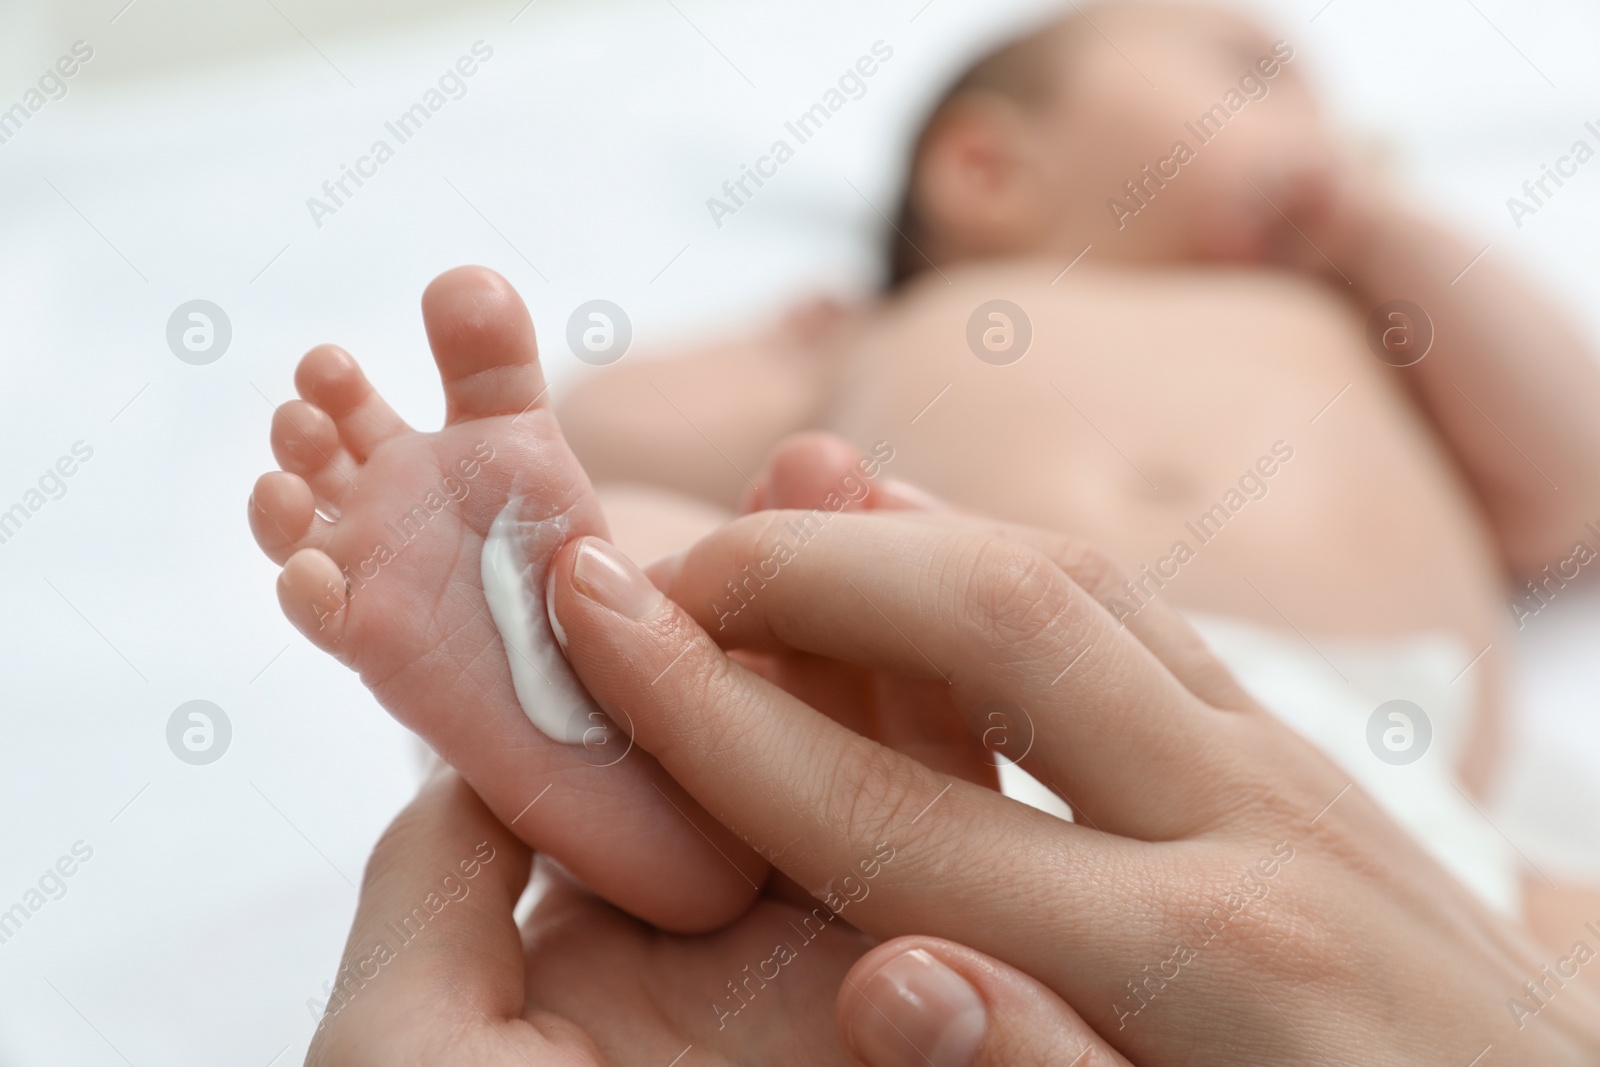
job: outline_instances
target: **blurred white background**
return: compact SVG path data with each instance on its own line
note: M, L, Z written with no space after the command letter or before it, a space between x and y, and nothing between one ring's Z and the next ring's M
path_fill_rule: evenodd
M250 544L243 509L253 478L272 465L265 432L300 352L325 339L346 345L409 420L427 427L443 412L416 309L425 282L456 263L488 263L517 284L534 310L557 391L579 367L560 340L567 317L581 301L607 297L630 312L638 351L748 322L814 291L860 292L876 282L884 213L892 213L902 151L940 84L989 43L1052 5L1040 0L812 0L754 5L721 0L513 0L467 3L380 0L4 0L0 7L0 111L16 103L80 40L94 56L0 148L0 512L18 502L80 440L94 455L0 549L0 911L19 901L78 840L94 854L0 949L0 1063L271 1066L299 1062L316 1021L306 1007L334 972L368 848L415 786L418 752L348 672L303 643L278 614L271 566ZM1415 186L1498 256L1523 262L1600 336L1600 163L1584 170L1519 230L1504 203L1600 118L1600 8L1578 0L1257 0L1352 127L1384 141ZM1522 748L1495 820L1540 866L1577 871L1584 849L1600 856L1600 723L1600 605L1577 595L1537 618L1524 636ZM878 39L895 49L893 61L745 209L716 227L705 204ZM479 40L494 51L466 87L320 228L305 204ZM233 325L230 349L207 367L180 362L166 344L168 316L197 297L218 303ZM165 740L173 709L194 698L216 702L232 724L226 755L206 767L181 763Z

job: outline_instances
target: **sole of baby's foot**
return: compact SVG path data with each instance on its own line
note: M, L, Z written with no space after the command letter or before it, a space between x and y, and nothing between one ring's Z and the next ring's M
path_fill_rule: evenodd
M626 736L612 727L602 750L554 741L532 723L518 702L504 645L487 606L481 575L482 549L492 523L516 493L522 519L565 530L569 538L607 533L592 486L562 437L546 393L529 312L507 281L485 268L460 268L435 279L423 296L423 318L446 398L446 426L437 432L414 431L378 396L351 355L328 345L306 354L294 377L301 398L282 405L272 421L271 444L282 469L262 476L249 501L250 522L259 546L281 569L277 591L286 616L310 641L357 672L382 705L463 774L498 817L529 845L552 856L609 902L661 928L686 932L717 928L748 908L767 866L701 808L643 751L629 749ZM563 540L544 539L526 550L552 556ZM544 571L543 559L529 559L534 574Z

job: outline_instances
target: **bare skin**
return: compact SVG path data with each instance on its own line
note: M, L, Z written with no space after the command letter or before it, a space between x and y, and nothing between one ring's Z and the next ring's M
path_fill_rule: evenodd
M563 441L549 405L528 312L504 278L482 268L461 268L437 278L423 297L423 315L448 402L446 427L432 434L413 430L376 394L348 353L328 345L310 351L295 374L302 399L283 405L274 420L271 443L284 470L263 475L250 498L251 526L264 553L284 567L278 585L283 611L310 641L358 672L380 702L460 771L498 818L615 904L669 931L713 930L746 910L767 868L641 752L617 761L588 759L584 748L552 741L531 724L516 699L503 646L486 610L479 575L483 537L514 489L529 501L527 518L565 516L573 535L607 533L594 490ZM541 818L525 817L537 802Z
M831 428L862 448L886 439L897 449L892 473L975 511L1084 537L1134 572L1158 564L1193 523L1280 441L1294 450L1265 486L1154 595L1179 608L1226 614L1317 637L1378 639L1428 631L1456 637L1479 703L1460 779L1481 797L1493 788L1510 598L1545 566L1567 557L1600 503L1600 369L1570 321L1536 286L1411 206L1327 128L1286 43L1229 13L1190 5L1103 4L1049 32L1043 52L1046 91L1026 99L992 88L966 93L939 110L920 143L910 179L920 277L885 301L752 341L744 356L616 365L596 374L565 401L564 422L579 458L609 481L650 483L732 507L746 489L739 465L798 429ZM1379 362L1364 335L1369 314L1395 297L1422 305L1436 333L1425 359L1403 368ZM1032 323L1032 348L1009 367L982 363L967 345L968 317L996 297L1018 304ZM1248 100L1203 145L1185 126L1245 84ZM1197 152L1161 186L1143 175L1184 138ZM651 382L694 410L672 411ZM1146 197L1134 200L1123 183L1138 179ZM736 366L739 402L725 399ZM781 404L762 401L781 382Z
M936 938L904 938L877 948L842 917L822 920L816 903L784 882L726 929L696 936L667 935L616 911L547 865L534 871L540 901L519 929L511 913L529 878L529 853L448 769L426 787L380 840L370 862L339 975L366 976L320 1024L306 1062L314 1067L470 1063L484 1067L603 1067L607 1065L718 1067L752 1064L840 1065L882 1061L860 1054L861 1030L903 1042L905 1030L878 1022L894 996L873 979L884 960L910 950L934 954L965 977L987 1006L989 1017L974 1067L1034 1067L1068 1062L1076 1067L1127 1067L1127 1062L1051 992L1026 975L969 949ZM490 856L424 932L377 967L372 964L374 946L395 942L390 919L439 889L440 871L450 869L464 856ZM775 963L778 944L793 953Z
M979 513L1082 535L1105 546L1131 575L1156 574L1120 600L1134 610L1151 598L1323 637L1384 638L1440 631L1459 638L1462 668L1487 647L1472 676L1488 708L1497 696L1505 578L1477 499L1407 394L1400 372L1369 358L1355 316L1325 291L1287 276L1241 272L1083 270L1052 286L1049 260L950 268L914 287L858 341L829 426L859 445L884 438L897 444L896 474ZM970 310L999 295L1025 309L1035 333L1034 349L1012 366L995 367L975 359L963 336ZM1246 501L1233 516L1211 512L1232 490ZM1180 564L1172 550L1182 540L1195 554ZM1264 458L1276 473L1262 478L1256 464ZM1252 470L1256 476L1242 493L1239 480Z
M881 938L914 932L949 938L1025 971L1051 988L1132 1061L1143 1064L1466 1063L1486 1055L1525 1064L1593 1063L1600 1047L1596 1003L1570 987L1516 1018L1506 1005L1545 955L1445 873L1333 764L1248 698L1179 618L1159 604L1121 626L1095 601L1121 578L1112 562L1063 536L947 514L844 515L802 550L780 553L798 513L766 513L735 521L699 543L664 576L665 592L598 541L569 545L557 558L555 603L579 674L604 707L627 708L638 738L708 809L737 826L801 886L828 887L877 841L906 842L891 866L850 914L856 927ZM1080 822L1057 820L880 747L724 659L726 647L802 651L938 682L957 707L974 715L998 697L1026 711L1037 729L1024 765L1069 788ZM785 557L784 569L724 627L712 604L727 574ZM1184 918L1216 907L1234 914L1197 935ZM1220 905L1235 877L1255 886Z
M520 931L510 919L527 871L527 852L448 772L397 820L370 861L362 899L340 974L362 976L320 1028L308 1063L431 1062L469 1058L478 1063L844 1062L825 1025L830 994L837 990L839 1040L858 1063L929 1062L949 1013L910 1018L883 1014L900 997L873 978L878 963L914 948L941 958L972 985L988 1014L975 1064L1121 1064L1126 1062L1054 992L1000 960L935 937L896 938L857 958L869 942L839 919L812 942L801 928L816 905L797 884L781 876L770 880L765 898L728 929L696 938L661 935L598 902L557 871L545 871L539 903ZM1345 799L1335 817L1348 844L1328 851L1328 819L1320 832L1295 825L1297 861L1325 866L1272 908L1304 907L1303 894L1327 892L1330 876L1345 880L1327 901L1314 906L1323 918L1337 912L1338 922L1313 924L1324 936L1305 942L1300 923L1262 924L1261 936L1232 938L1224 952L1244 954L1235 966L1190 975L1179 990L1162 995L1162 1014L1139 1013L1135 1027L1100 1024L1116 1043L1140 1041L1139 1062L1243 1062L1247 1047L1269 1063L1356 1047L1373 1063L1397 1043L1409 1049L1397 1062L1455 1058L1491 1038L1497 1050L1539 1063L1564 1061L1582 1042L1583 994L1566 989L1526 1032L1508 1032L1500 1012L1483 1010L1539 963L1382 821L1350 813L1365 805L1358 793ZM923 663L888 632L889 650L868 651L866 656L899 655L901 670L872 672L796 651L775 649L786 691L825 705L851 728L803 744L752 743L748 735L774 729L790 710L781 706L761 707L762 731L751 731L746 675L734 665L713 671L704 660L722 655L704 641L681 675L639 665L649 656L590 651L587 659L607 665L598 691L613 698L634 679L627 701L658 742L665 734L683 738L669 747L686 780L705 790L711 779L742 797L730 805L728 796L707 797L746 825L744 831L815 885L818 873L837 872L836 839L863 832L857 823L898 811L901 823L934 794L948 805L974 803L974 794L938 792L937 769L992 787L992 777L964 773L959 752L972 747L972 737L928 734L919 746L887 735L873 724L927 725L931 707L956 691L938 678L922 684L901 673ZM939 878L896 883L891 866L870 866L871 895L853 886L855 900L843 914L903 927L908 902L922 924L959 923L970 935L1003 945L1006 927L1026 931L1026 952L1040 953L1038 941L1101 907L1133 908L1131 915L1089 920L1097 938L1143 944L1153 934L1144 905L1133 903L1152 890L1148 876L1113 894L1098 888L1107 871L1137 863L1127 843L1109 857L1099 877L1062 879L1061 860L1052 860L1044 881L1054 892L1090 890L1078 907L1051 909L1042 928L1033 892L1017 897L1015 883L1034 855L1070 856L1074 865L1101 847L1102 833L1086 831L1075 849L1013 849L1002 871L992 863L995 833L1019 831L1021 817L950 818L950 808L909 838L916 845L891 861L939 867ZM803 633L839 630L840 621L858 613L830 602L842 588L853 599L861 593L837 580L837 571L856 567L852 585L883 583L895 567L914 568L895 537L870 539L772 588L760 620L739 617L735 629L745 634L777 631L770 604L780 617L799 603L812 617L832 620ZM789 441L758 478L751 505L761 507L825 508L827 496L860 458L839 440L817 435ZM1095 589L1118 582L1108 562L1043 533L1010 530L989 521L926 513L927 499L884 481L848 510L923 509L925 528L971 531L1049 550ZM1162 604L1135 618L1128 631L1164 660L1193 693L1245 700ZM485 859L470 892L453 901L415 942L373 968L376 946L392 942L391 917L438 888L439 874L465 855ZM1340 779L1297 741L1266 759L1241 755L1236 737L1226 747L1252 782L1267 768L1280 777L1269 809L1295 806L1310 781L1326 794ZM1203 757L1189 736L1176 764L1222 796L1228 812L1260 818L1260 805L1237 804L1242 782L1219 781L1216 770L1225 760ZM685 603L703 603L730 567L726 550L710 566L668 560L655 568L657 583L694 584L686 572L698 571L711 585L678 594ZM703 721L728 713L745 729L716 728L721 739L699 768L681 763ZM1214 1026L1218 995L1227 1012L1248 1015L1265 995L1296 997L1289 1014L1261 1010L1248 1025ZM977 604L1017 604L937 567L938 575L966 596L931 598L945 609L964 599ZM1108 807L1085 795L1085 811L1107 829L1128 829L1124 787ZM763 774L734 771L726 759L728 739L772 762ZM893 804L881 793L884 777L920 776L911 807ZM1183 908L1206 875L1189 869L1155 912ZM1193 726L1193 708L1147 710L1161 724L1156 736ZM1203 842L1183 844L1185 867L1236 836L1213 827ZM1376 848L1386 858L1376 865L1358 863L1357 885L1339 870L1338 856ZM917 756L901 764L878 749L869 773L853 766L871 747L870 737ZM1302 982L1304 972L1359 970L1363 983ZM1353 903L1375 873L1398 879L1372 901ZM772 943L800 946L778 970L750 976L749 966L774 968ZM772 526L745 522L704 542L740 545L742 533ZM906 717L883 700L898 690L914 698L923 712ZM1397 900L1422 910L1400 919L1400 926L1382 933L1379 916L1390 916ZM689 712L666 731L654 719L660 700ZM975 846L984 860L939 861L930 852ZM1065 968L1078 983L1122 971L1098 965ZM933 650L942 664L953 649L917 631L913 644ZM858 656L874 625L835 642ZM1035 973L1057 974L1061 953L1043 950ZM1380 996L1388 1011L1350 1010L1350 999ZM974 880L1004 878L1004 892L991 887L959 901ZM984 625L952 647L965 650L994 638ZM826 758L797 768L793 750L827 749ZM1060 698L1081 709L1117 702L1075 694ZM1441 921L1453 927L1442 948L1423 944ZM865 910L880 891L902 894L887 910ZM890 608L927 627L927 606ZM1293 982L1272 979L1284 957L1296 963ZM1122 990L1079 997L1087 1013ZM1088 765L1126 769L1130 761L1092 757ZM1135 948L1124 970L1150 959L1152 948ZM1230 992L1229 973L1244 973L1253 986ZM809 585L825 578L839 588L810 597ZM1122 698L1131 708L1155 703L1155 693ZM1180 817L1208 822L1189 798ZM720 688L731 682L744 696L724 702ZM1053 677L1059 654L1046 655L1043 679ZM1159 670L1137 680L1157 688L1166 676ZM571 632L575 648L606 644ZM1009 908L1019 911L1016 923L991 921ZM1352 962L1372 945L1382 946L1377 958ZM809 686L794 684L797 669L815 675ZM824 690L817 683L829 675L847 683ZM1421 966L1429 981L1410 980L1403 974ZM1193 1011L1214 1029L1183 1020ZM870 677L875 685L850 685L852 676ZM816 551L839 551L840 542L819 544ZM742 995L728 992L728 982L745 983ZM920 891L944 903L915 902ZM853 858L861 848L846 844L842 855ZM1263 828L1243 834L1256 845ZM1368 821L1361 833L1343 823ZM1340 1020L1365 1019L1359 1028Z

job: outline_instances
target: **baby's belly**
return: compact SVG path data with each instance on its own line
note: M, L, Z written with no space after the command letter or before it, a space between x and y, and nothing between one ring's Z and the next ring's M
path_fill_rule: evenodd
M1500 573L1486 527L1449 456L1404 393L1403 371L1380 364L1366 349L1361 321L1325 291L1277 274L1220 271L1095 273L1082 263L1055 285L1050 264L1013 264L949 272L909 293L864 341L836 404L833 429L863 445L886 439L896 450L889 471L969 509L1080 536L1108 551L1135 577L1129 605L1157 596L1179 607L1237 616L1315 636L1370 638L1427 631L1452 633L1475 651L1495 642L1501 629ZM966 339L974 308L999 298L1025 309L1034 336L1025 357L1003 367L978 359ZM1492 674L1493 655L1473 669Z

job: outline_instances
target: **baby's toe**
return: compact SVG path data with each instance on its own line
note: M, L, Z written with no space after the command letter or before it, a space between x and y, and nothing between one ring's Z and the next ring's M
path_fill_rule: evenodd
M282 404L275 413L270 436L274 455L284 470L305 479L319 504L335 517L339 506L353 487L353 479L357 464L354 458L343 445L332 417L316 406L299 400Z
M509 282L495 272L481 267L459 267L440 276L431 283L423 295L423 312L429 340L442 379L447 403L447 424L496 415L515 415L548 403L543 376L539 366L534 328L526 307Z
M287 560L277 584L280 606L291 623L314 644L325 651L336 652L344 627L348 594L345 578L337 565L326 553L311 547L296 552Z
M315 500L310 488L300 476L277 470L259 478L251 494L248 511L251 530L263 552L280 566L300 548L324 546L329 523L315 513Z
M329 415L334 422L338 436L357 461L364 461L383 442L410 429L378 393L367 379L357 362L349 353L334 345L322 345L313 349L301 360L295 375L297 389L303 398Z

